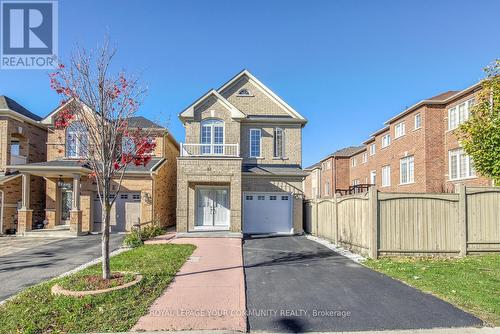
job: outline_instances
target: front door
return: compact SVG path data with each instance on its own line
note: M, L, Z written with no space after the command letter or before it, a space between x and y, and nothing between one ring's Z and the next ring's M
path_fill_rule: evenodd
M70 218L70 213L72 206L72 190L62 189L61 192L61 224L69 224Z
M199 229L227 229L229 226L229 218L230 214L229 203L229 189L222 187L199 187L197 190L197 197L196 228Z

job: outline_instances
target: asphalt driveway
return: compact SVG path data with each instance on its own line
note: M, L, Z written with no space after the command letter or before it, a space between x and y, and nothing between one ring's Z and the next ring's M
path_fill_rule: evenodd
M87 235L76 238L70 238L62 239L43 244L38 240L32 240L36 243L36 247L26 247L27 237L19 240L26 249L0 256L0 301L5 299L28 287L43 281L50 279L99 257L101 253L101 235ZM110 238L110 250L112 251L120 247L124 236L120 234L112 234Z
M431 295L423 293L404 284L356 263L305 237L276 237L274 238L246 239L243 246L248 320L250 331L296 332L315 331L355 331L370 330L481 326L483 321Z

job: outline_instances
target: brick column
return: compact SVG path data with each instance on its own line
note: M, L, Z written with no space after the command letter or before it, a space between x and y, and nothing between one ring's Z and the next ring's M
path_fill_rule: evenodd
M18 221L17 232L21 235L25 234L25 232L32 230L32 211L29 207L30 203L30 174L26 173L22 173L22 203L21 207L18 211Z

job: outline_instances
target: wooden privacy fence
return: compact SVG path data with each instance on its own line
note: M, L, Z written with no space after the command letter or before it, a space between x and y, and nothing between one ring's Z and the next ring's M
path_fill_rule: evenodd
M386 193L379 192L373 187L365 194L342 196L335 195L332 199L306 200L304 206L304 224L306 232L341 245L357 253L374 258L381 256L409 255L413 256L436 255L452 256L483 252L500 252L500 188L466 187L461 185L457 194Z

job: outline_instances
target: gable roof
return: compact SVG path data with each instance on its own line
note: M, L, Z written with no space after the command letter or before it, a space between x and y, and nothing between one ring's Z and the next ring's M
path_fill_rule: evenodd
M23 116L28 118L34 121L39 121L43 118L33 113L18 103L14 100L4 95L0 95L0 110L12 111Z
M185 119L192 118L194 117L194 109L200 104L210 97L213 96L220 101L225 108L230 111L232 119L233 118L241 119L247 116L239 110L226 99L215 90L211 88L208 92L198 99L179 114L179 117L183 123Z
M165 129L164 127L142 116L135 116L133 117L129 117L128 120L128 126L132 128L151 129Z
M246 69L244 69L227 82L217 89L218 92L221 93L239 80L245 76L255 85L267 96L272 100L278 104L283 110L293 117L307 122L307 120L288 104L270 89L259 80Z

